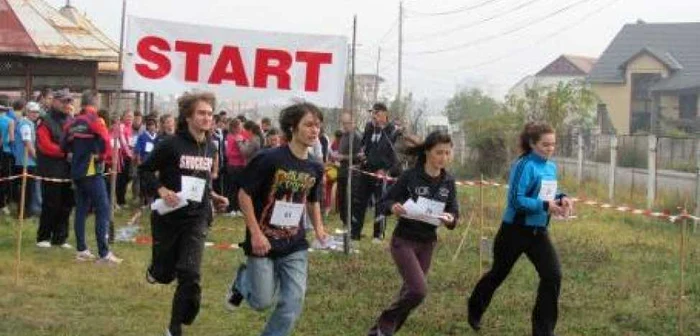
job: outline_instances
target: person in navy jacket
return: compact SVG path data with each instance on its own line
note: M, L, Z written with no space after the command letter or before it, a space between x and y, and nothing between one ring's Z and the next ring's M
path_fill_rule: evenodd
M110 250L107 239L110 215L110 208L105 180L103 176L105 167L104 162L108 160L111 153L110 138L108 129L98 116L96 106L99 106L99 95L96 91L88 90L83 93L81 101L82 109L79 115L65 126L64 135L61 142L61 149L66 153L70 153L70 175L75 187L76 201L75 221L74 226L77 244L77 250L76 259L80 261L89 261L96 258L88 249L85 239L85 227L87 215L91 205L95 208L95 230L99 261L105 263L120 264L122 260L114 255Z
M480 279L468 300L468 323L475 331L480 329L482 316L487 308L495 291L505 279L520 255L524 253L534 265L540 278L536 302L532 315L532 334L538 336L549 336L553 335L557 320L561 277L561 270L557 254L548 234L548 227L551 214L563 215L571 211L574 203L558 190L556 166L550 159L555 150L555 133L552 127L544 123L530 122L524 128L520 136L520 145L522 154L511 167L507 203L501 226L495 238L493 250L493 268Z

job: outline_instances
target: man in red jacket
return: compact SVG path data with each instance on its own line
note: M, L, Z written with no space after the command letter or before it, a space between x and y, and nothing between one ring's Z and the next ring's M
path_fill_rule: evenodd
M40 119L37 129L37 172L39 176L57 179L70 179L70 166L65 152L59 146L64 133L64 126L71 120L69 115L73 101L72 95L67 91L57 91L54 95L51 108L46 115ZM71 184L63 182L42 181L41 185L42 193L42 209L37 236L37 246L43 248L58 245L64 248L73 248L66 242L68 235L68 223L74 200Z

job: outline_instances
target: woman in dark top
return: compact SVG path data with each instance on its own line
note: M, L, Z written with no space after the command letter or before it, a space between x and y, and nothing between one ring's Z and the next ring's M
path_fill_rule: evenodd
M437 131L428 135L424 143L407 150L408 154L418 156L417 165L403 173L382 200L380 205L384 210L388 209L399 218L391 243L391 254L404 281L397 300L382 312L375 324L369 331L369 336L392 335L400 329L410 313L424 300L427 292L427 276L437 238L436 229L443 224L450 230L454 229L459 216L459 212L454 178L444 169L452 158L452 139L447 133Z

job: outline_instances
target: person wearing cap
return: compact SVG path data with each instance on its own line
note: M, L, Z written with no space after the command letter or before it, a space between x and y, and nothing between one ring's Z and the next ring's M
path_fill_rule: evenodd
M37 174L42 177L57 179L70 179L70 164L67 158L67 153L61 149L60 144L64 134L64 126L71 120L70 113L73 102L73 98L69 91L62 90L54 93L54 97L51 108L45 116L39 119L36 135L37 159ZM72 250L72 246L66 243L68 237L69 219L74 203L74 195L70 183L42 181L42 207L37 236L37 246L43 248L50 247L56 245Z
M382 103L375 103L370 111L372 115L372 120L366 124L361 143L366 160L362 165L360 169L366 172L382 175L387 175L391 169L396 167L398 162L394 144L398 136L399 132L393 123L389 122L387 106ZM380 199L386 188L386 181L366 174L361 174L356 183L353 183L352 215L351 220L351 238L358 241L361 237L365 215L369 200L374 197L375 203ZM373 234L374 242L378 242L383 239L384 231L384 219L375 205L375 216Z
M14 175L22 174L25 164L26 164L28 174L35 174L36 166L36 158L37 156L35 144L36 140L36 124L41 112L41 106L36 102L32 101L27 103L24 109L16 109L15 112L22 112L23 117L18 121L15 138L19 140L14 142L13 150L13 154L15 158ZM24 215L30 217L40 213L38 197L35 187L36 180L32 179L26 179L26 190ZM17 185L16 190L19 190L21 183L21 179L16 180ZM20 193L16 192L18 200Z
M0 178L6 178L12 175L14 163L13 164L14 157L11 150L11 143L14 142L14 132L15 124L13 118L9 115L13 114L9 97L3 94L0 98L0 122L0 133L2 136L2 149L0 152ZM11 181L0 181L0 209L5 215L9 215L9 210L8 206L11 199Z

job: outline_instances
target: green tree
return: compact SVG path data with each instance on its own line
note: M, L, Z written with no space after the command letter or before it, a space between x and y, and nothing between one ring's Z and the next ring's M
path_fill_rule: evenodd
M505 109L523 115L527 121L545 121L551 125L559 132L565 132L565 126L577 127L582 129L589 130L595 126L595 117L594 108L598 100L592 90L582 81L572 81L568 82L561 82L554 86L537 86L526 89L525 97L519 98L511 96L506 99Z
M496 113L500 110L500 103L491 97L485 94L479 88L473 88L468 90L462 90L456 93L448 102L445 109L447 116L451 123L461 123L467 120L473 120L487 117Z

